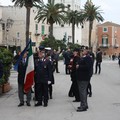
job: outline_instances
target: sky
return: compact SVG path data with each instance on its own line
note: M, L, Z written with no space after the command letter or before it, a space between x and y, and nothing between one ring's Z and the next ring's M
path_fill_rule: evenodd
M120 24L120 0L92 0L93 4L97 5L95 6L100 6L100 8L98 9L102 10L103 14L102 12L102 15L104 18L105 19L104 22L109 21L115 23ZM10 1L12 0L0 0L0 5L5 5L5 6L9 5L13 5L14 4ZM81 8L83 8L83 6L87 0L80 0L81 2ZM47 2L47 0L42 0L45 2Z

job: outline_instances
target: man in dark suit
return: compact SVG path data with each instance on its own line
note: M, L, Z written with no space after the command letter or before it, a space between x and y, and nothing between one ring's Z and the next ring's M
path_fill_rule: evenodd
M27 60L27 52L24 53L26 54L24 54L22 59L18 65L18 94L20 102L21 103L17 106L20 107L24 105L24 81L27 64L26 62ZM31 89L27 94L26 92L27 101L26 102L27 106L32 106L30 105L31 97Z
M41 106L42 104L42 100L44 103L44 107L47 107L48 103L48 81L50 81L52 76L52 70L50 61L47 59L45 59L45 52L46 51L42 50L38 53L39 58L37 62L36 60L35 67L35 93L37 96L37 100L38 102L34 105L37 106Z
M68 66L69 66L72 53L68 47L68 50L63 53L63 56L65 60L64 62L65 64L65 70L66 74L70 74L70 70Z
M77 66L76 64L77 72L77 80L79 88L80 97L81 103L79 108L78 106L77 112L86 111L88 109L87 96L87 87L89 83L91 77L92 71L93 62L92 59L88 53L88 50L83 50L83 53L82 51L83 56L81 57L79 62Z
M101 72L101 68L102 56L102 51L101 53L100 48L97 49L96 58L96 62L95 69L95 73L96 75L99 67L99 71L98 74L102 73Z

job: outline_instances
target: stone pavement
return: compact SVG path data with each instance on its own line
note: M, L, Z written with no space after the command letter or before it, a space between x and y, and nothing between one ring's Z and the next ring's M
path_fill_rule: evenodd
M91 82L92 84L93 91L93 95L90 99L88 96L88 101L89 109L85 112L76 112L76 110L80 103L73 103L74 98L70 98L68 97L68 93L71 83L69 75L65 75L63 62L61 60L59 63L59 69L60 73L55 73L55 84L53 87L54 91L53 92L53 99L49 100L48 107L42 107L44 106L38 107L34 107L34 101L31 102L31 107L26 106L20 107L18 109L17 105L19 104L17 92L17 74L15 71L11 71L10 82L12 87L11 91L1 96L0 97L0 120L79 120L77 119L86 120L120 120L120 73L120 69L118 66L117 61L107 61L107 60L102 63L102 73L99 75L93 75Z

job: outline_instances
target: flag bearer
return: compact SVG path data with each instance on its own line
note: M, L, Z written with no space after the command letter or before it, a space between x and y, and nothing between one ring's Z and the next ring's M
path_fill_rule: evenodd
M27 51L26 51L23 56L21 60L18 65L18 94L20 102L18 106L19 107L23 106L24 104L24 80L26 71L27 63L26 64L27 58ZM27 106L31 106L30 102L31 100L31 92L30 90L27 94L26 92L27 101L26 102Z

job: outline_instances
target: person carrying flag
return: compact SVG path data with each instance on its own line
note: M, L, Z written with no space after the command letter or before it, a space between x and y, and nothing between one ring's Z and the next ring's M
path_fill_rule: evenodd
M18 94L20 102L18 106L19 107L23 106L24 104L24 94L26 94L26 98L27 98L26 102L27 106L31 106L30 102L31 100L31 88L33 84L34 76L34 61L32 51L31 39L28 44L21 54L17 63L16 66L19 66L14 68L17 68L18 74Z

